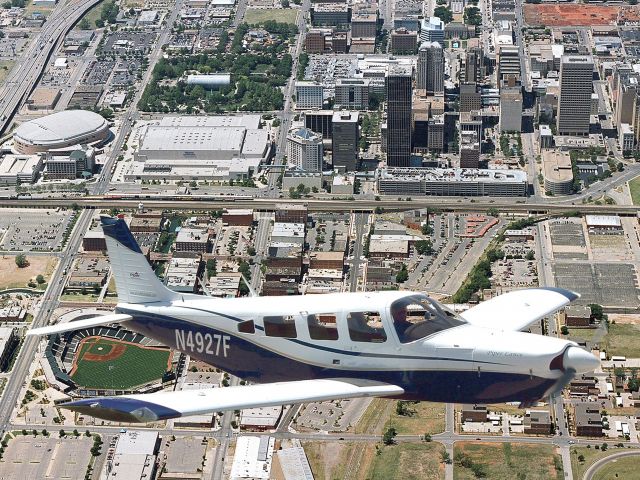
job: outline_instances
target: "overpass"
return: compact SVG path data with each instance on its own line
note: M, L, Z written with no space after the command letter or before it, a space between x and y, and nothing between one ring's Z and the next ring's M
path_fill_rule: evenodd
M385 211L399 211L428 208L434 210L456 212L480 212L492 210L502 213L513 213L539 215L559 215L590 214L636 216L640 213L640 207L632 205L606 205L584 204L573 205L544 203L535 200L527 201L520 197L499 199L447 197L421 197L408 200L392 199L382 197L378 200L364 199L307 199L249 198L235 199L231 197L222 199L188 198L174 199L167 197L161 199L135 195L125 198L109 198L109 196L93 196L73 198L21 199L3 199L0 207L37 208L59 208L57 207L100 209L136 209L141 202L149 209L204 211L232 208L251 209L258 211L272 211L282 206L303 205L311 212L351 211L356 212L373 212L381 209Z

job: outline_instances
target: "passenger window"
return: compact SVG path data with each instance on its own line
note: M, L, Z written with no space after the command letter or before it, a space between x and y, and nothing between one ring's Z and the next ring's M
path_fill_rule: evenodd
M248 320L242 322L238 324L238 332L243 333L254 334L255 332L255 325L253 320Z
M310 338L314 340L338 340L338 333L336 319L336 314L312 314L307 316L307 320Z
M385 342L387 337L383 327L380 312L367 311L365 312L352 312L347 315L347 323L351 340L358 342L381 343Z
M297 334L296 331L295 320L293 316L289 315L285 316L268 316L264 317L264 322L265 334L268 336L290 338L296 338Z

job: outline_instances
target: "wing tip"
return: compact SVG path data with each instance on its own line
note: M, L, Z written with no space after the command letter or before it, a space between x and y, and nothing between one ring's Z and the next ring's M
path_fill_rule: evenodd
M567 289L556 287L540 287L540 289L557 293L564 296L570 302L575 301L582 296L578 293Z

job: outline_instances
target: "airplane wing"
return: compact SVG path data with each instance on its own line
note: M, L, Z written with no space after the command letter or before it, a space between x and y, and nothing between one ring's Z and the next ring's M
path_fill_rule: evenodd
M57 405L61 407L99 418L113 421L133 423L143 423L214 412L307 402L362 397L403 395L404 391L401 387L385 383L355 379L317 379L307 380L201 390L171 391L85 399Z
M47 335L77 330L97 326L101 326L116 323L121 323L132 319L131 315L121 314L112 314L86 319L56 324L54 325L31 329L27 333L27 335L36 336Z
M512 331L523 330L535 321L553 313L578 298L579 294L561 288L544 287L528 289L515 290L483 302L462 313L461 316L470 323L476 326Z

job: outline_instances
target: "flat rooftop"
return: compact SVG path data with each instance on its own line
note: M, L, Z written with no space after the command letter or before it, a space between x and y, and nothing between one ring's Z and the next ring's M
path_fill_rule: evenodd
M526 172L520 170L490 169L428 168L388 168L380 170L380 180L394 180L417 181L422 180L426 181L453 182L502 182L506 183L519 182L527 182L527 177Z
M568 152L556 150L544 150L542 156L544 175L545 179L557 182L567 182L573 180L573 174L570 157Z

